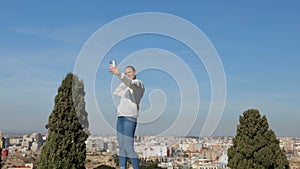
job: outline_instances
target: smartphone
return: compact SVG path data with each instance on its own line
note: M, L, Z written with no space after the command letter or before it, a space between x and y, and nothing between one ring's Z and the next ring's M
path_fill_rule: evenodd
M112 67L116 67L116 62L117 61L113 60L111 61L110 62L110 66Z

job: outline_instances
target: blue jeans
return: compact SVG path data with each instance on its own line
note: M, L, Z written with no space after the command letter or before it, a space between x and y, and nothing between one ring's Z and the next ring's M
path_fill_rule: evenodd
M117 138L119 146L119 161L120 169L126 169L127 163L127 157L130 158L131 163L134 169L139 169L139 160L136 153L134 149L134 136L137 123L136 119L134 118L129 117L119 116L117 120L117 127L116 125L117 131Z

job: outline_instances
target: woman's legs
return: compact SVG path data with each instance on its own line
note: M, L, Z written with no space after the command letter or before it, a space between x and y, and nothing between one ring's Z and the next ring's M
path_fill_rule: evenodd
M127 161L126 157L130 158L132 165L134 169L139 169L139 161L134 149L134 136L137 123L135 118L125 117L120 116L122 117L118 117L117 126L117 134L119 146L120 166L120 168L122 168L126 166Z
M126 167L127 161L127 157L126 152L124 146L124 130L125 132L124 127L124 118L122 117L118 117L117 122L117 127L116 125L117 131L117 139L119 147L119 163L120 169L125 169Z

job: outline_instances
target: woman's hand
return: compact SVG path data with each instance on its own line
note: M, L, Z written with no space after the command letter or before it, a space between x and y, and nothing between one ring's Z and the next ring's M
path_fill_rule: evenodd
M112 74L116 74L118 76L122 75L121 74L121 73L118 68L117 66L110 66L110 68L109 69Z

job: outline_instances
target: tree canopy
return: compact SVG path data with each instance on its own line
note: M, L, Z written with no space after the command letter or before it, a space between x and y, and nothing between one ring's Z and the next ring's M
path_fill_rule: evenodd
M233 139L233 145L228 150L228 166L233 169L238 169L242 168L246 169L250 168L261 169L278 169L289 168L289 164L284 152L279 145L279 141L276 137L275 133L270 129L266 116L261 116L258 110L254 109L249 109L243 113L243 116L240 116L239 121L240 123L237 127L236 135Z
M80 81L78 77L72 73L68 73L58 89L58 93L55 98L55 104L52 112L48 120L48 124L45 126L48 130L48 137L46 142L38 159L38 169L81 169L85 168L86 150L86 146L85 142L88 136L87 132L88 126L87 112L85 110L85 103L84 98L85 94L84 89L84 85L83 81Z

